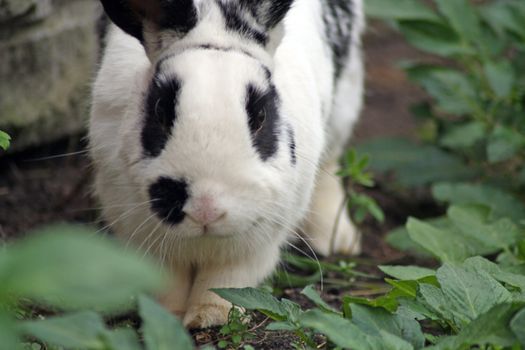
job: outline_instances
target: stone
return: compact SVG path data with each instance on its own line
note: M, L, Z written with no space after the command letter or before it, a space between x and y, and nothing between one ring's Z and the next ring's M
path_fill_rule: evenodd
M88 110L88 96L97 58L99 54L96 30L96 22L101 12L98 3L92 0L0 0L0 129L9 133L12 137L12 152L31 146L52 141L70 134L79 132L84 128ZM9 26L2 22L7 13L12 17L8 20Z

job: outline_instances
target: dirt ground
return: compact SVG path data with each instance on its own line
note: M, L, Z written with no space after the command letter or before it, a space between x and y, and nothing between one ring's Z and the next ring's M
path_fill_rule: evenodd
M20 154L0 157L0 241L19 237L42 225L62 221L88 223L97 223L97 205L90 195L92 176L90 167L84 147L86 143L82 134L50 145L42 146ZM407 47L397 35L384 26L375 24L368 31L365 42L367 73L366 107L361 120L355 131L353 142L358 143L377 136L410 135L415 127L407 108L422 97L422 92L407 82L402 71L396 68L396 62L420 55ZM389 196L380 187L370 192L384 209L387 219L385 224L381 225L368 221L362 229L365 233L363 258L371 259L378 264L389 262L397 262L407 259L404 255L390 248L383 242L382 238L387 230L404 223L408 215L419 208L400 204L398 200ZM257 349L292 349L289 334L273 334L269 340L262 330L256 346ZM195 333L197 343L202 344L214 340L216 336L215 330ZM284 291L290 299L299 300L297 290L289 289ZM324 297L331 298L329 290Z

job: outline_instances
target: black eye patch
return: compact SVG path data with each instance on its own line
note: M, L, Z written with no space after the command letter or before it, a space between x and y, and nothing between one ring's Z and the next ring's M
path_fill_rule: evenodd
M278 146L278 128L279 114L278 108L279 100L277 92L274 86L270 85L268 89L264 91L251 84L247 86L246 105L246 109L248 116L248 123L252 138L253 145L263 161L265 161L276 153Z
M172 79L166 82L162 82L155 78L150 87L145 102L145 109L144 107L145 116L141 139L145 157L156 157L160 155L173 131L173 128L177 117L176 112L177 102L180 90L180 83L177 79Z

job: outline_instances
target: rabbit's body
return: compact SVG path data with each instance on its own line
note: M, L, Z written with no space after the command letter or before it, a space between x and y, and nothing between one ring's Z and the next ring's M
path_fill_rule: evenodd
M332 228L345 193L334 176L338 157L361 108L363 76L360 47L360 36L364 25L361 0L345 1L295 0L288 12L290 2L259 1L252 4L248 1L180 0L191 8L189 14L178 20L155 17L157 9L145 9L141 31L135 25L125 25L110 1L102 1L110 17L132 37L116 27L110 28L103 62L94 87L90 131L91 153L96 169L96 193L104 207L103 216L121 239L157 256L173 272L173 287L164 298L165 305L183 317L187 325L198 328L226 321L229 305L207 290L211 288L254 286L271 273L279 261L279 250L301 225L314 248L324 254L329 254ZM349 220L344 216L334 241L336 251L356 252L359 248L359 240ZM163 10L173 5L180 11L183 6L160 1ZM282 26L276 24L286 14Z

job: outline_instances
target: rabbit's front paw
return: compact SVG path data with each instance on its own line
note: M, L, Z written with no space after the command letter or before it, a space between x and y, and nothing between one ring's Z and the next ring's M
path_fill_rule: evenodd
M229 312L231 308L231 303L214 303L195 305L190 307L185 316L183 321L185 326L190 329L198 329L227 324Z

